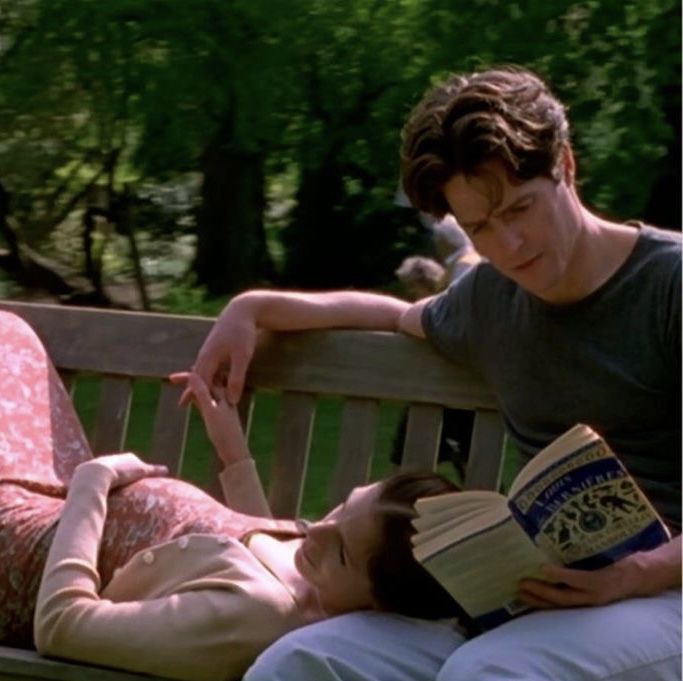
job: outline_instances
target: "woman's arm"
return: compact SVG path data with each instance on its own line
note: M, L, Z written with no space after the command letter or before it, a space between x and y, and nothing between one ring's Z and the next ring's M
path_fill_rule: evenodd
M171 375L170 380L177 384L186 384L201 415L209 438L224 466L219 475L226 505L239 512L259 517L273 517L242 428L237 408L229 403L225 397L225 389L221 386L214 386L215 398L209 391L208 387L196 374L183 372Z
M241 553L243 546L227 547L217 543L213 553L208 559L213 574L220 574L220 565L225 564L225 571L240 573L233 581L211 577L204 586L193 576L192 588L165 596L115 603L99 597L100 581L97 569L97 559L106 513L108 492L112 487L159 472L159 467L148 466L132 455L114 455L81 464L75 471L64 508L48 557L39 591L34 621L35 643L39 653L179 679L211 680L240 675L266 645L289 628L287 621L275 613L269 584L261 585L262 577ZM198 557L179 547L173 547L177 552L177 558L153 560L154 549L137 555L129 564L143 581L146 570L154 569L159 582L178 580L177 572L183 561L195 564ZM225 551L234 549L238 554L235 567L223 557ZM250 585L239 589L241 583Z

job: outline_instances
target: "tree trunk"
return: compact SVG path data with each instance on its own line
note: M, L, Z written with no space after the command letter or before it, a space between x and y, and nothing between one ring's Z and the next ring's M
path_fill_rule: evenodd
M196 257L193 266L198 284L205 286L211 295L233 293L273 278L273 264L267 250L263 220L265 202L264 187L263 158L261 154L235 150L229 146L229 133L223 131L212 140L204 151L201 161L203 180L201 195L202 202L198 212Z
M358 244L349 242L349 229L352 225L352 216L347 214L341 169L330 159L322 159L318 167L306 169L302 174L296 196L296 207L282 236L286 257L282 281L286 286L306 289L348 287L354 273L353 251Z

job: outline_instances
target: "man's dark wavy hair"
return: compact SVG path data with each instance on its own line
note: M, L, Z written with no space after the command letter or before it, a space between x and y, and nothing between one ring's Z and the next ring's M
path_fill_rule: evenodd
M485 161L502 160L512 180L523 181L539 176L561 180L561 163L564 145L570 140L565 108L536 74L522 68L509 66L463 75L454 75L428 92L409 118L402 133L401 172L404 191L415 208L439 218L451 211L443 195L443 186L456 174L472 175Z

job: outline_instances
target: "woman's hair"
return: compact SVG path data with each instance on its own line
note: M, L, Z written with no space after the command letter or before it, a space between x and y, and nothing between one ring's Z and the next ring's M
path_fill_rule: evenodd
M409 118L403 130L401 154L401 170L403 189L414 207L439 218L451 211L443 195L443 186L457 173L474 174L482 163L493 160L502 160L511 178L521 181L544 175L559 180L563 146L569 139L568 125L564 108L541 79L530 71L517 67L505 67L464 75L454 75L428 92Z
M368 560L368 573L371 581L374 599L379 609L425 619L434 619L458 616L465 625L469 623L467 617L453 599L413 556L411 538L415 531L410 521L417 516L414 505L419 498L457 491L457 487L443 476L430 472L410 472L395 475L383 481L377 504L379 516L381 544Z

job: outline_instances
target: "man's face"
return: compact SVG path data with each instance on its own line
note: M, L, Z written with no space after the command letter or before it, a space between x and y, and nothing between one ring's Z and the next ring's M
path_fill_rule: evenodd
M546 177L539 177L520 183L512 183L502 163L497 160L482 165L476 175L456 174L444 185L444 195L455 217L470 237L476 250L503 274L531 293L550 302L557 302L568 293L567 284L572 278L572 257L574 256L580 216L576 208L572 189L564 179L558 182Z

